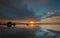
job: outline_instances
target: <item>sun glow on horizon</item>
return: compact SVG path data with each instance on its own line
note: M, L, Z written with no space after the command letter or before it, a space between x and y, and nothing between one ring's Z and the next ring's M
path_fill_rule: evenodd
M30 27L33 28L34 28L34 21L30 21L29 24L30 22Z

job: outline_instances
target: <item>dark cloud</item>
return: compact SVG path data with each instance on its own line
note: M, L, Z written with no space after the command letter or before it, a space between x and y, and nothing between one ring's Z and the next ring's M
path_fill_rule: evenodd
M59 5L60 7L59 3L60 5L59 1L53 0L54 1L50 0L0 0L0 19L20 19L24 18L22 19L26 18L24 19L29 18L35 18L40 19L45 18L50 16L52 15L48 15L47 12L51 12L52 11L60 8ZM60 15L58 12L57 15ZM55 14L56 14L56 13L55 12Z
M33 17L33 13L35 13L33 11L29 11L27 7L28 7L27 4L22 4L24 3L20 0L0 0L0 18L3 19L1 18L6 19L18 19L30 17Z

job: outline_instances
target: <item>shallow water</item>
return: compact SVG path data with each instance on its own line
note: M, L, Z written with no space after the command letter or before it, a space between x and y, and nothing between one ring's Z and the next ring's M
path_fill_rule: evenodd
M27 28L30 26L21 25L17 25L14 27L8 28L5 26L1 26L0 29L0 38L60 38L60 32L59 31L55 31L50 29L50 30L45 29L47 28L42 28L38 27L32 30Z

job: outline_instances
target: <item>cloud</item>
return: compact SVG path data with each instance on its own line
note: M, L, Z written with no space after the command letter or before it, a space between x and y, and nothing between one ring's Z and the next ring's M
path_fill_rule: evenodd
M60 31L60 25L56 25L58 24L55 25L55 22L56 23L60 23L60 16L55 16L53 17L47 18L40 20L40 23L54 23L54 26L53 24L52 26L50 25L43 25L40 27L45 27L45 28L57 31Z
M54 14L54 12L49 12L46 14L50 15Z
M33 13L35 12L28 10L28 5L27 4L23 4L25 3L21 0L0 0L0 9L1 7L0 12L0 18L2 19L17 19L26 18L33 17ZM3 17L4 17L5 18L3 18Z
M44 0L0 0L0 8L2 8L0 9L0 17L1 19L20 19L20 18L33 17L34 18L35 16L34 15L36 11L34 11L35 9L37 10L39 6L42 4L42 1L43 3L45 2L46 3ZM40 5L39 4L40 4ZM37 7L38 6L38 7ZM3 18L4 17L4 18Z
M56 10L55 11L51 11L52 10L52 7L49 5L49 0L0 0L0 7L1 9L0 9L0 18L3 18L3 19L5 18L5 19L21 19L21 18L31 18L32 17L32 18L43 19L43 18L46 18L51 16L53 16L57 14L58 15L59 14L60 15L59 13L58 14ZM3 17L4 17L4 18Z
M60 10L56 10L53 12L60 12Z

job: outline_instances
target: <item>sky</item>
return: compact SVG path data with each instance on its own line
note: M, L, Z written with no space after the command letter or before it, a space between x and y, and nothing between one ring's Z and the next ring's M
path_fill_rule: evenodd
M0 0L0 19L15 19L13 20L18 19L33 19L33 18L37 20L38 20L51 17L56 16L60 16L60 0Z

